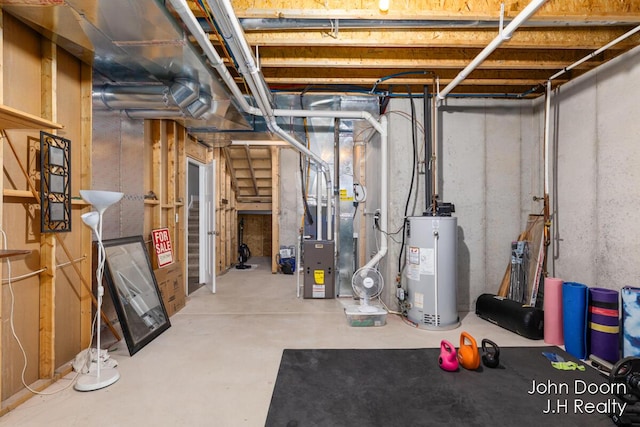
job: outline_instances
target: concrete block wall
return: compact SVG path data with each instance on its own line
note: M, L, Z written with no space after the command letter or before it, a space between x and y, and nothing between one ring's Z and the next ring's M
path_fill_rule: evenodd
M640 49L637 48L555 91L552 98L552 151L557 157L554 173L551 197L556 210L553 221L549 273L566 281L576 281L591 287L602 287L617 290L624 286L640 286L640 232L637 219L640 211L640 106L637 101L640 94ZM536 101L535 108L537 116L542 118L543 104Z
M619 289L625 285L640 286L640 231L636 219L640 210L640 107L636 100L640 97L640 47L562 87L552 94L550 165L550 192L552 215L552 240L548 255L548 275L596 287ZM510 259L510 244L525 227L528 214L542 214L543 204L533 199L544 195L543 143L544 133L544 96L534 100L520 99L447 98L438 111L437 162L441 200L455 204L458 221L458 310L473 310L478 296L485 292L496 293ZM388 232L392 233L401 227L409 187L412 156L411 103L406 99L392 99L388 108L390 132L389 183L389 217ZM394 306L400 244L390 240L388 254L382 265L385 282L385 302ZM421 215L424 209L424 175L417 175L417 188L410 202L409 215ZM289 180L299 180L294 171L298 160L296 155L283 160L283 171L290 170ZM282 202L297 207L288 222L293 226L301 213L301 206L294 199ZM422 126L423 105L421 100L415 100L415 115ZM423 134L418 127L416 142L423 160ZM298 228L281 226L281 232ZM291 232L287 237L283 241L294 240ZM397 234L394 239L401 242L402 234ZM378 191L370 186L368 192Z
M534 121L531 101L449 98L438 108L437 170L440 201L454 203L458 220L458 309L465 312L475 306L475 299L484 292L496 293L510 259L510 244L525 227L528 213L541 213L542 203L533 202L533 195L542 196L537 165L540 143ZM391 230L401 227L407 190L410 185L412 126L406 118L411 108L409 100L393 100L390 105L390 132L392 141L390 178ZM419 175L420 199L415 210L408 215L421 215L424 210L424 175ZM396 269L400 245L390 242L389 261ZM422 123L422 102L415 101L416 116ZM418 146L422 147L423 139L420 134Z
M550 145L550 192L552 215L552 241L548 255L548 275L594 287L618 289L624 286L640 286L640 228L636 219L640 210L640 104L636 101L640 95L640 48L636 49L562 87L552 94ZM544 195L544 96L533 100L447 98L438 112L438 169L441 200L455 204L459 230L458 243L458 307L460 311L473 310L478 296L485 292L496 293L509 261L510 242L525 228L527 215L542 213L543 204L533 199ZM411 110L409 100L395 99L390 102L390 131L392 148L390 162L390 231L400 226L409 183L411 159L411 126L406 116ZM387 263L395 273L400 245L390 242ZM416 103L416 117L422 122L422 101ZM414 214L420 215L425 202L421 199ZM388 273L385 283L393 283L396 274ZM392 287L387 287L387 299L394 301ZM418 144L424 144L420 134Z

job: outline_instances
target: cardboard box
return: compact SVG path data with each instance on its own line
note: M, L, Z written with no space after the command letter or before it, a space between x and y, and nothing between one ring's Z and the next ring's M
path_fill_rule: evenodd
M168 266L154 270L154 272L167 314L170 317L186 305L184 277L182 269L182 263L175 262Z

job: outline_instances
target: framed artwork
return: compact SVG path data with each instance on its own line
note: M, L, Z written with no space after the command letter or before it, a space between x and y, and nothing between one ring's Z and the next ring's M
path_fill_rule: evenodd
M71 232L71 185L70 181L71 175L71 164L70 155L71 141L56 135L45 132L40 132L40 176L41 232Z
M133 236L124 238L112 239L103 241L106 257L104 276L107 283L130 355L133 355L171 326L149 258L145 243L142 236Z

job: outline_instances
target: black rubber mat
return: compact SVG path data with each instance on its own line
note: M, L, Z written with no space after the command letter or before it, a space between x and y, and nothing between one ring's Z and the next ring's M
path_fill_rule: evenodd
M558 347L501 348L500 366L494 370L483 366L474 371L461 368L456 372L446 372L438 367L439 349L354 349L284 350L265 426L299 427L312 426L514 426L614 426L609 414L610 410L620 411L620 401L611 394L609 379L585 364L585 370L557 370L541 352L552 352L569 361L581 363Z

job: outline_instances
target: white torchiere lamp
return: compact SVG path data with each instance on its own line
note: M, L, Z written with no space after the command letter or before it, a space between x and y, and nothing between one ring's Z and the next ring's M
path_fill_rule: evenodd
M96 272L97 290L96 351L94 356L92 353L93 349L90 349L89 354L90 358L96 357L96 368L92 373L91 368L88 373L79 375L74 387L77 391L91 391L100 389L108 386L116 382L120 377L118 370L114 367L109 367L101 366L103 362L101 355L101 332L100 315L104 290L102 282L104 267L106 259L106 255L102 240L102 223L104 211L110 206L118 201L123 197L123 193L119 192L92 190L80 190L80 194L83 199L94 207L95 211L86 213L81 216L84 223L92 229L97 238L97 263Z

